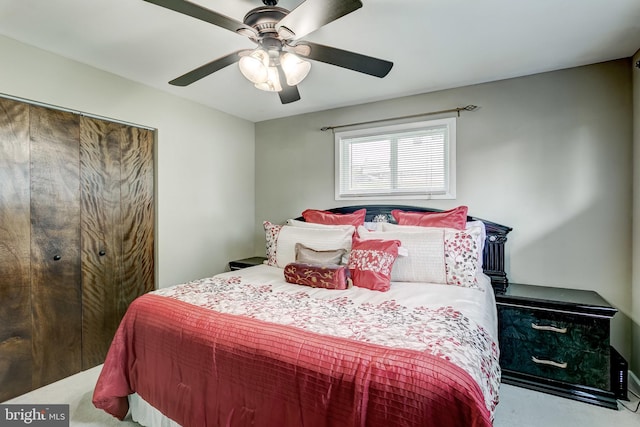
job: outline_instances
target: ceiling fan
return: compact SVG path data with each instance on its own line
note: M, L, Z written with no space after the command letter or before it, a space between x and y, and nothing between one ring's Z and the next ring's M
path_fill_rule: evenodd
M185 0L144 0L157 5L201 20L245 36L258 45L256 49L236 51L201 66L169 82L171 85L186 86L238 61L241 73L259 89L278 92L281 102L285 104L300 100L300 95L297 86L307 75L311 66L304 58L326 63L381 78L387 75L393 66L392 62L336 48L300 40L307 35L325 25L364 6L360 0L305 0L291 11L277 6L278 0L262 0L264 5L250 10L241 22Z

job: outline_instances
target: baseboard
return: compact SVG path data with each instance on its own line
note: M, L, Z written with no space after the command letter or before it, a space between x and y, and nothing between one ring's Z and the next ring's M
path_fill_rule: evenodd
M628 388L634 391L634 392L639 393L640 391L640 380L630 369L628 372Z

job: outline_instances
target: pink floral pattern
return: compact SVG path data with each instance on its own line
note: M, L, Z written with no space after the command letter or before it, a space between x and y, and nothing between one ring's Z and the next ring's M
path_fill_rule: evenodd
M476 275L478 268L478 262L477 262L479 251L477 240L472 236L464 231L460 231L452 234L447 233L445 236L444 246L445 252L445 267L447 284L471 288L480 289L477 283Z
M279 234L283 226L281 225L274 224L268 221L264 221L263 226L265 231L266 243L267 264L271 266L277 266L277 242Z
M392 254L383 251L368 249L353 249L350 255L348 265L349 269L355 269L367 271L371 271L387 275L391 274L392 267L397 257Z
M296 292L275 291L270 284L252 283L238 276L216 276L153 292L157 294L228 314L239 315L298 328L317 333L339 337L390 347L424 351L451 362L468 372L478 384L483 392L487 407L492 415L498 402L498 391L500 374L498 345L485 329L451 306L433 308L425 307L408 308L391 299L379 304L354 302L345 292L331 299L314 298L305 287Z
M354 286L362 287L378 291L385 292L390 289L392 267L398 255L398 249L400 245L400 241L396 240L382 240L378 239L364 240L354 238L348 264Z

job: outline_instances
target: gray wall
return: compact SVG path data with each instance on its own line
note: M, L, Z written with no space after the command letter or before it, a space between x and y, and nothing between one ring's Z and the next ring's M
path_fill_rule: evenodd
M256 123L256 217L255 254L264 254L263 220L279 222L298 215L306 208L328 208L348 204L334 201L334 142L332 133L319 131L321 127L415 114L474 104L480 107L477 111L462 113L457 126L457 200L403 200L402 203L445 209L466 203L472 215L513 227L507 246L507 268L512 282L595 290L621 311L614 319L613 344L629 359L631 348L630 329L631 303L632 115L631 67L628 59L362 105Z

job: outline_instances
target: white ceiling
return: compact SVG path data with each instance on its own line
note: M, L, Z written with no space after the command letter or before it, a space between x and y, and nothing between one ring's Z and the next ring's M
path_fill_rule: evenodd
M548 71L632 56L640 47L640 0L363 0L364 7L329 24L303 39L392 61L395 65L387 77L381 79L314 61L310 75L298 86L302 100L282 106L277 95L257 90L243 78L235 63L187 87L173 87L168 81L212 60L236 50L254 48L254 44L244 37L202 21L138 0L0 0L0 34L63 56L255 122L275 118ZM199 4L240 21L249 10L262 5L261 0L193 0ZM278 5L292 11L302 0L281 0Z

